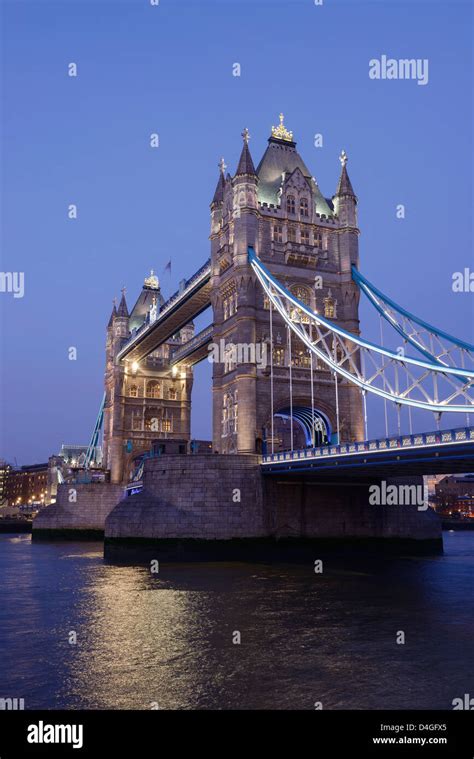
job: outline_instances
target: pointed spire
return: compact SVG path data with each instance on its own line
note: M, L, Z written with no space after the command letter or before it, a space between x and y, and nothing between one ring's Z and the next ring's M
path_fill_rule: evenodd
M336 192L336 197L346 195L350 196L354 198L356 197L348 174L346 165L348 160L345 150L342 150L339 159L341 163L342 168L341 173Z
M219 178L211 205L217 203L223 202L224 198L225 176L225 170L227 167L223 158L222 157L218 165L220 170L219 174Z
M109 321L107 325L109 329L112 325L115 318L117 314L116 302L116 298L114 298L113 301L113 307Z
M256 173L252 158L249 149L248 144L250 137L249 131L246 127L242 133L244 143L239 161L238 167L235 176L244 175L256 175Z
M125 288L122 288L122 295L120 303L117 312L117 316L122 317L127 317L127 319L129 315L128 308L126 303L125 294Z

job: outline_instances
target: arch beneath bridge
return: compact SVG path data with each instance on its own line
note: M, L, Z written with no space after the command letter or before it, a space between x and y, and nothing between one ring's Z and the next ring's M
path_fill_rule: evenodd
M282 408L275 412L274 417L282 419L291 423L291 417L293 417L293 423L298 424L304 435L305 443L307 447L317 447L331 443L332 429L328 416L321 409L305 405L293 405L293 407L287 406Z
M293 445L294 449L331 444L334 440L336 428L336 420L334 411L328 403L321 399L315 399L314 408L314 427L313 423L313 410L310 400L304 396L296 397L291 410L288 399L281 395L274 407L273 433L274 437L272 447L271 424L271 415L267 416L266 421L262 428L262 436L256 440L256 449L257 453L276 451L289 450L291 446L291 411L293 411Z

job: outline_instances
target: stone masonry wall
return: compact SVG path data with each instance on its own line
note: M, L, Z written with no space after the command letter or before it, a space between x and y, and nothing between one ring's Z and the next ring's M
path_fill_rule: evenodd
M118 484L100 483L76 484L66 483L58 486L57 502L45 508L35 519L33 523L33 534L42 530L64 530L103 531L106 517L123 496L124 488ZM76 491L76 501L70 502L69 498L71 489Z
M370 505L368 483L347 482L341 481L330 484L307 481L292 482L283 478L265 478L264 489L264 501L269 512L270 533L277 537L337 538L364 538L439 539L441 535L440 519L432 510L419 511L416 506L403 505L397 506ZM409 480L392 480L400 484Z
M167 456L146 461L143 491L120 502L106 519L105 539L157 539L190 538L205 540L266 537L281 538L403 538L426 540L440 539L441 534L439 519L431 510L420 511L410 506L375 506L369 504L368 484L338 482L329 484L299 480L293 483L284 477L265 478L260 474L259 459L256 455L198 455L194 456Z
M259 458L253 455L195 455L191 456L169 455L161 458L148 460L145 465L143 492L121 500L106 521L106 538L168 538L227 539L239 537L261 537L269 534L265 524L262 498L261 477L258 464Z

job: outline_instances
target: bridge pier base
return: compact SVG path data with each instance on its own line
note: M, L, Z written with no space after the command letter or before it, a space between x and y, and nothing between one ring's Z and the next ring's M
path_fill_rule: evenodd
M415 505L380 505L370 503L371 486L381 487L381 480L368 480L364 482L322 482L301 477L293 480L266 477L264 481L264 501L273 519L272 532L277 537L336 539L355 541L362 540L388 540L421 542L426 541L442 544L440 519L430 508L421 510ZM413 485L416 478L406 479L397 478L386 482L386 486L408 484Z
M138 547L153 546L159 557L184 560L219 558L245 561L255 559L261 549L262 557L297 553L299 548L313 550L323 544L334 549L345 545L406 550L414 553L442 551L441 524L436 514L430 509L423 511L414 506L382 506L369 504L369 487L375 481L354 483L314 481L300 476L294 480L262 476L258 457L254 455L196 455L192 456L169 456L146 461L142 491L121 501L110 513L105 522L106 555L112 558L120 547Z

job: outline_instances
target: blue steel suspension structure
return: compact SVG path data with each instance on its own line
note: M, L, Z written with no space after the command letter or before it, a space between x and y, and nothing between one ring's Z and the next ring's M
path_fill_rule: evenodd
M270 316L275 308L281 316L288 329L305 344L311 355L324 362L334 374L358 386L364 395L364 405L368 392L392 403L399 409L403 406L430 411L440 416L444 412L474 414L474 347L453 337L413 316L375 289L354 269L353 278L376 307L383 318L410 344L423 354L421 359L400 354L348 332L302 303L271 274L255 253L254 248L248 247L249 261L271 304ZM472 368L466 368L466 362L472 362ZM458 354L461 365L455 363ZM399 381L406 376L406 382Z
M86 456L84 464L84 469L89 469L95 456L99 441L100 434L103 426L104 409L106 397L104 393L100 406L93 432L86 452Z

